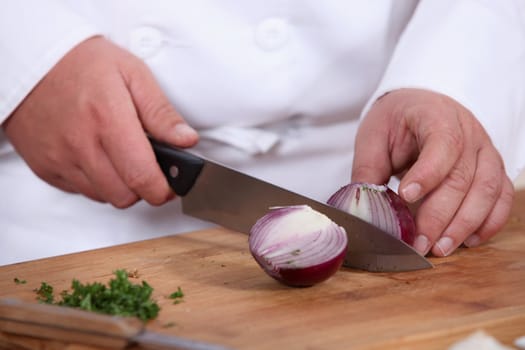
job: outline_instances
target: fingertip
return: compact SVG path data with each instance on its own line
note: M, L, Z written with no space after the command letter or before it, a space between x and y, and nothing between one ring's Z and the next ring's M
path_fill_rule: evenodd
M174 191L170 191L166 197L166 202L167 202L171 201L177 197Z
M141 64L142 69L136 69L133 78L128 85L130 92L140 120L145 130L158 140L164 142L181 147L190 147L197 143L199 138L198 133L190 126L185 121L166 96L147 67Z
M455 246L454 240L450 237L446 236L447 237L441 237L434 245L432 249L432 251L435 256L444 257L448 256L453 252L456 247Z
M415 239L413 245L414 249L424 256L428 253L432 245L430 241L425 235L421 234L419 234Z
M481 239L479 235L477 234L473 234L467 238L464 242L464 245L469 248L471 248L479 246L481 243Z
M177 123L174 127L172 133L173 143L178 146L187 147L192 146L198 142L199 136L196 130L192 128L192 127L185 123Z
M514 188L509 178L508 180L504 185L499 199L492 209L490 213L481 226L477 230L477 231L466 239L464 243L468 247L475 247L484 243L491 239L494 236L506 225L510 217L513 203L514 193Z
M376 168L368 165L354 165L352 172L351 181L354 182L369 183L381 185L387 183L390 176L390 169L384 169L380 167Z
M136 194L132 192L129 192L125 194L126 195L115 199L111 200L111 203L115 208L120 209L124 209L128 208L132 206L140 200L140 199Z
M419 183L415 182L412 182L405 186L400 186L399 192L401 196L406 202L410 203L414 203L420 199L421 199L422 195L422 187Z
M354 153L352 165L352 182L360 182L378 184L386 184L392 174L392 168L388 143L386 135L388 131L372 126L365 120L361 126L356 136Z

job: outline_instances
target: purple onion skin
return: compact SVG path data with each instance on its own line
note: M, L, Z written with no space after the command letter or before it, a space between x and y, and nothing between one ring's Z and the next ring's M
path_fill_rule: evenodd
M387 201L391 210L393 210L397 218L400 231L400 236L386 228L381 228L395 237L402 240L408 244L413 245L416 229L414 220L409 208L403 200L391 189L385 185L381 186L365 183L355 182L344 186L332 195L326 203L342 210L349 212L354 215L358 214L353 212L348 208L344 207L343 198L345 198L351 190L356 189L355 198L351 199L359 202L362 196L366 195L365 191L375 191L374 195L382 195ZM370 218L362 217L360 218L371 223ZM377 189L381 187L381 191Z
M281 269L281 278L275 278L284 284L294 287L308 287L322 282L326 280L336 273L342 266L346 253L346 248L339 255L332 259L321 264L300 269Z
M343 249L339 255L328 261L316 265L303 268L282 268L277 272L268 268L268 265L263 259L252 252L252 255L263 270L276 280L283 284L293 287L309 287L325 281L335 274L342 267L346 253L346 249Z
M413 245L415 239L416 233L416 228L414 219L410 210L404 201L394 191L389 188L388 187L386 193L390 200L392 207L396 212L398 217L402 235L402 240L408 244Z

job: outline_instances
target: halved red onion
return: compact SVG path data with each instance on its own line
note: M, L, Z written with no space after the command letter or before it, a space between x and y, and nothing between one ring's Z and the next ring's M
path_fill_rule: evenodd
M329 198L327 204L352 214L378 227L399 239L404 241L409 244L413 244L415 237L415 224L411 212L405 203L395 192L385 185L378 185L363 183L350 183L340 189Z
M292 206L271 208L269 212L257 221L251 230L249 238L250 251L257 262L267 274L279 281L290 286L304 287L314 285L331 277L341 266L345 257L348 239L345 230L332 221L326 216L305 205Z

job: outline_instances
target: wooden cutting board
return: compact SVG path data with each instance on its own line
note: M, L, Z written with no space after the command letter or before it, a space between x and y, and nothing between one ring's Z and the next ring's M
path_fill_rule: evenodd
M326 282L310 288L295 289L283 286L264 274L248 252L247 235L220 229L213 229L58 257L0 267L0 297L15 297L29 301L35 301L34 290L43 280L54 286L56 291L69 288L72 279L76 278L83 282L108 282L114 270L123 268L138 273L137 283L145 279L155 290L154 295L161 307L159 317L148 324L148 329L242 349L443 349L477 330L483 330L509 346L517 337L525 335L525 191L517 194L511 219L503 231L489 243L476 249L460 249L448 258L431 258L435 269L398 273L371 273L344 268ZM175 305L166 297L180 286L185 293L184 302ZM13 278L25 279L27 284L15 284ZM0 340L12 339L4 334Z

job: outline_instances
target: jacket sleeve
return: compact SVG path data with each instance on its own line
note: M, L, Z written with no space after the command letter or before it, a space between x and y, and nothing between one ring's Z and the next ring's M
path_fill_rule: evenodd
M450 96L467 108L475 115L487 131L496 147L504 158L507 172L511 178L515 178L525 165L525 4L520 0L421 0L399 40L381 82L363 112L362 118L376 99L385 93L400 88L420 88L435 91Z
M33 0L8 0L1 4L0 19L0 124L4 121L54 65L71 49L80 42L98 33L97 28L77 14L73 12L60 0L49 0L45 1Z

